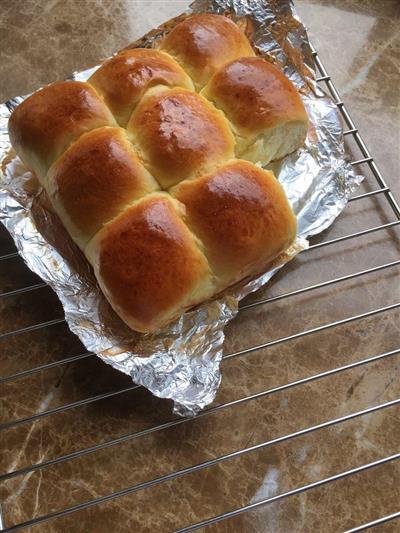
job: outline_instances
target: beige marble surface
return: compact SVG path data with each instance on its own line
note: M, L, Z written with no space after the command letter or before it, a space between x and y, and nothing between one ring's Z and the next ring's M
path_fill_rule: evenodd
M400 314L396 309L230 359L223 364L223 379L215 406L265 391L265 395L159 431L143 433L130 440L5 481L0 486L2 517L6 527L144 482L183 468L262 443L271 444L220 463L31 528L41 532L166 532L253 503L399 452L400 432L399 407L394 406L279 443L272 440L400 397L400 354L288 388L278 387L400 347ZM187 1L79 0L1 0L0 5L0 100L27 92L97 62L185 8ZM399 197L400 155L399 36L400 9L397 0L299 0L295 3L327 68L386 179ZM400 510L400 471L398 462L392 462L279 501L209 527L210 531L246 533L329 532L342 531ZM1 432L1 473L19 469L135 432L140 432L171 420L170 405L139 389L27 422ZM242 311L228 328L224 353L228 354L400 301L398 267ZM92 356L2 384L1 422L8 422L100 394L130 387L129 379L101 363ZM399 228L306 252L276 277L271 285L247 300L253 301L396 260L400 255ZM0 339L1 376L6 376L84 352L78 341L63 324L26 334ZM61 316L62 309L51 289L43 289L0 300L0 333ZM316 240L326 240L395 220L382 195L351 203L335 225ZM0 261L0 293L33 283L37 278L18 260ZM360 193L377 187L367 164L359 168L367 177ZM1 254L14 251L10 238L0 230ZM400 530L399 520L376 528L380 533ZM347 147L354 160L363 157L351 138Z

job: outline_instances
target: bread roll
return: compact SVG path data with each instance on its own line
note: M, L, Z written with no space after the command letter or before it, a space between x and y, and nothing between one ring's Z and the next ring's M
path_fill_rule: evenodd
M304 140L307 128L307 116L297 91L277 68L256 56L243 33L231 20L219 15L204 14L190 16L174 28L162 42L162 51L141 49L124 51L105 63L86 83L69 81L49 85L28 98L13 112L9 122L10 139L19 156L39 178L59 216L72 238L85 254L107 299L116 312L131 328L141 332L154 332L190 308L216 295L234 283L262 272L296 237L296 220L280 184L272 174L243 159L266 162L298 148ZM198 89L208 82L200 94L195 92L190 75Z
M228 63L217 72L202 91L202 95L210 100L225 113L231 124L236 135L236 156L255 162L259 162L264 165L272 160L281 158L297 149L304 142L308 127L308 117L300 97L295 87L277 67L260 57L246 57Z
M66 81L51 84L40 90L22 102L11 115L9 122L9 131L11 143L24 162L36 175L42 183L51 164L64 152L67 147L83 133L97 127L116 125L114 117L93 88L89 84L75 81Z
M142 97L146 90L156 85L163 85L171 87L183 87L190 90L194 89L192 80L174 59L167 54L156 50L138 48L124 51L104 63L91 77L88 81L102 94L106 103L121 126L125 127L134 108Z
M170 89L156 88L147 93L133 113L127 127L142 158L145 165L160 184L165 189L184 179L189 179L207 171L233 156L234 152L234 138L225 116L211 105L207 100L194 92L178 88Z
M75 242L83 249L91 237L106 223L115 217L135 200L148 193L159 189L158 184L140 162L128 138L125 130L121 128L102 127L85 134L66 151L50 168L48 175L47 191L56 210Z
M195 83L197 89L203 87L214 73L227 62L237 58L254 55L254 52L247 38L237 25L228 18L220 15L210 14L199 14L190 16L180 23L169 33L161 44L161 48L173 56L189 74Z
M293 241L296 235L296 219L291 209L283 189L273 174L243 160L232 160L212 173L197 179L182 182L170 191L173 196L186 206L186 221L192 232L199 237L205 248L205 254L216 277L218 287L223 288L263 268Z
M98 232L86 249L86 254L94 267L100 286L118 314L132 328L140 332L153 331L177 316L185 309L210 297L214 291L211 272L207 261L201 250L197 240L184 223L182 207L166 193L153 193L138 201Z

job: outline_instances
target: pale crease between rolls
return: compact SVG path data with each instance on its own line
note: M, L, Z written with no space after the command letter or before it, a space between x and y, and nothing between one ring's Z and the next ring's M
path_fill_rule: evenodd
M124 51L104 63L87 82L60 82L47 86L24 101L12 114L9 124L10 139L19 156L40 180L71 237L84 252L108 301L123 320L133 329L143 332L155 331L191 307L208 299L236 282L259 273L294 241L296 233L296 221L282 188L274 175L248 161L265 163L298 149L304 141L308 123L306 112L296 89L277 68L255 54L246 37L232 21L219 15L192 15L176 26L159 45L159 50L137 49Z

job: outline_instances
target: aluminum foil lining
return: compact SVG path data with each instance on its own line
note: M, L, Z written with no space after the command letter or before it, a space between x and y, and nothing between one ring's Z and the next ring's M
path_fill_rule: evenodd
M329 227L346 206L349 197L363 179L355 174L345 157L339 113L334 103L316 86L313 60L306 31L297 16L291 0L195 0L187 12L202 12L223 13L245 27L247 34L261 53L280 66L301 92L311 123L305 147L272 166L284 188L297 216L299 232L297 242L276 260L262 276L234 287L215 300L208 302L185 314L172 324L156 334L138 334L130 330L115 314L100 291L90 267L51 210L44 192L11 149L7 129L10 112L25 97L17 97L0 106L0 219L12 236L19 252L31 270L40 276L57 294L64 308L66 322L87 348L108 364L130 376L134 382L145 387L158 397L172 399L175 413L184 416L194 415L213 401L221 380L220 367L224 337L224 326L236 316L240 299L264 285L282 265L307 246L307 238ZM149 33L131 46L152 46L155 40L173 27L183 17L178 17ZM96 68L73 74L72 79L86 80Z

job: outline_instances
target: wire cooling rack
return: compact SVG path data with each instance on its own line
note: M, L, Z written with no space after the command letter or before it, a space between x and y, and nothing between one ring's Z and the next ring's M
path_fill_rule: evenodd
M105 503L168 481L177 479L287 441L291 441L333 426L338 426L348 421L390 408L400 403L399 399L376 405L293 432L204 461L124 488L114 492L87 500L81 503L10 525L5 517L4 531L12 531L37 525L95 506L100 506ZM351 162L353 166L367 166L374 178L375 188L351 198L351 202L374 196L380 195L390 207L393 219L388 222L332 239L312 244L309 249L328 247L340 242L349 240L353 242L365 235L400 226L400 207L374 161L320 59L314 48L313 54L318 72L318 83L324 84L337 104L345 125L345 137L354 139L362 157ZM358 474L394 461L400 458L400 452L318 480L274 495L189 525L176 531L188 532L227 520L270 504ZM140 431L136 431L110 440L97 442L93 445L21 468L0 475L1 482L22 476L26 476L51 466L67 462L134 439L139 439L149 434L191 423L189 419L174 419ZM222 410L233 409L276 392L283 391L389 358L400 354L400 347L348 364L331 368L323 372L211 407L200 413L197 418L203 418ZM362 319L383 314L400 307L399 302L328 323L287 336L274 339L225 355L224 361L277 345L347 324L356 323ZM243 305L242 309L250 308L333 285L340 285L350 280L400 266L399 259L349 274L309 285L261 300ZM139 388L136 384L121 389L99 394L53 408L41 410L30 416L13 420L2 425L1 430L9 430L18 426L35 422L41 419L126 393ZM2 377L0 382L5 383L17 382L23 378L94 356L89 351ZM18 335L44 329L65 322L61 317L0 334L0 340L4 341ZM399 511L359 525L347 532L358 532L400 518ZM0 294L0 301L44 288L45 283L35 283L30 285ZM0 255L0 261L4 262L19 257L17 252ZM397 240L398 236L393 234L392 239ZM18 454L17 447L13 453Z

